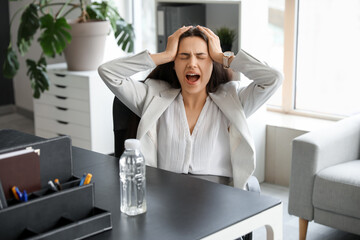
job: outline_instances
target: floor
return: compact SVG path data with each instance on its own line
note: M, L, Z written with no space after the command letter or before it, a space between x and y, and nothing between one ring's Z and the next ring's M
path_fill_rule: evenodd
M283 212L283 240L294 240L298 239L298 218L287 213L288 203L288 199L289 189L285 187L280 186L267 183L261 183L261 190L263 195L268 195L282 200L284 208ZM360 240L360 236L355 235L351 234L335 229L328 227L312 222L310 222L308 227L307 240ZM24 132L34 134L34 124L33 120L26 118L21 115L16 113L11 113L13 114L0 115L0 129L15 129ZM266 232L264 227L254 230L254 240L261 240L266 239Z

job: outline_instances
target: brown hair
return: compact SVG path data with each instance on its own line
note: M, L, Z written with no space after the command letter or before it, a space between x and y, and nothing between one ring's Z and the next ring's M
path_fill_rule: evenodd
M160 80L167 82L174 88L181 88L181 86L174 69L174 61L159 65L146 77L148 78ZM206 87L207 93L215 92L219 86L219 85L230 81L232 77L232 73L228 70L223 68L222 64L213 61L213 70L209 81ZM206 35L196 27L192 27L181 35L179 39L179 45L181 40L187 37L199 37L204 40L208 45L208 39Z

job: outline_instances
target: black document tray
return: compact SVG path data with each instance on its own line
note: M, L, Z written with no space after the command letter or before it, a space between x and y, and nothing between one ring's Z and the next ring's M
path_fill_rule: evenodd
M81 239L108 230L112 228L111 213L105 210L100 209L94 206L94 199L95 183L91 183L87 185L79 186L80 179L73 176L72 162L71 141L69 137L65 136L49 139L45 139L12 130L0 130L0 153L9 152L31 146L35 149L40 149L40 172L42 189L30 194L28 202L18 202L15 200L8 200L8 207L0 210L0 239L7 239ZM50 190L47 185L47 181L58 178L62 184L62 190L57 192Z

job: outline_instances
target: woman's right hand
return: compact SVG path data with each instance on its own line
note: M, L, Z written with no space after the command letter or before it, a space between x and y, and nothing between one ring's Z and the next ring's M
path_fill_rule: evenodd
M168 62L174 61L178 50L179 41L179 37L185 32L191 28L193 27L191 26L185 26L180 28L171 35L168 38L166 49L164 52L154 54L150 54L151 57L156 65L164 64Z

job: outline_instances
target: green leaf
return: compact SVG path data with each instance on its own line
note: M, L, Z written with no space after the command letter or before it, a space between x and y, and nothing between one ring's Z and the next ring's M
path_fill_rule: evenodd
M7 50L6 57L3 66L3 76L9 79L12 79L16 74L19 68L19 64L16 53L15 52L12 48L10 44Z
M22 55L27 51L31 44L34 35L39 28L40 24L40 22L38 14L38 8L35 4L30 4L24 11L21 17L20 24L18 29L17 44L19 50Z
M134 42L135 36L134 31L131 24L126 23L124 19L120 17L119 13L115 6L110 3L106 1L100 2L102 3L94 2L86 8L89 15L90 19L99 20L109 20L115 36L118 46L122 47L123 51L132 52L134 47Z
M26 61L28 69L27 74L29 77L31 82L31 86L33 89L33 97L35 98L39 98L41 93L49 89L49 81L46 70L47 62L46 64L46 59L43 57L41 57L38 62L36 62L30 59L27 59Z
M41 26L40 28L44 30L41 35L39 39L40 44L43 50L45 55L51 57L55 57L56 54L61 54L65 48L67 43L70 43L71 39L70 33L66 30L71 28L64 17L58 19L54 19L49 13L40 18Z
M106 20L106 13L107 3L101 2L103 3L99 3L95 2L90 5L87 6L86 10L89 15L89 18L95 20Z
M106 1L102 1L101 3L94 2L86 8L89 15L90 19L103 20L109 20L113 30L115 31L116 29L116 21L120 19L122 19L121 18L118 12L117 8L110 3Z
M118 47L119 46L123 48L121 49L128 52L133 52L135 35L134 32L133 28L131 24L126 23L124 19L120 18L120 19L116 21L116 29L114 33L115 37L117 40Z

